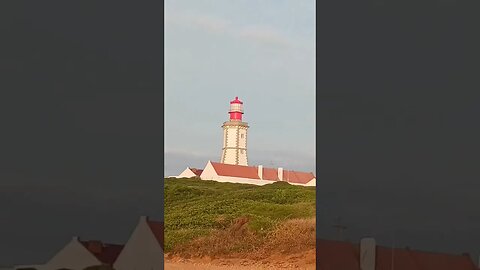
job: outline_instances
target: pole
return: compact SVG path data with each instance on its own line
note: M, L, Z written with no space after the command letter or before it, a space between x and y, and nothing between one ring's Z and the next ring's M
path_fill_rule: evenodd
M337 229L337 240L341 241L342 239L343 241L343 231L347 229L347 227L343 225L341 225L341 217L338 217L336 221L336 223L333 227Z
M395 241L395 231L393 232L392 243L392 247L391 262L391 270L394 270L394 257Z

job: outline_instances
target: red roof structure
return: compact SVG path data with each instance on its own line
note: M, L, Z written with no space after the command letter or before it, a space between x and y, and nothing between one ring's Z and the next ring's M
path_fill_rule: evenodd
M314 173L308 173L304 172L292 171L284 170L283 175L283 181L284 181L301 184L305 184L307 183L315 177L313 174Z
M202 169L193 168L189 168L196 176L200 176L203 171Z
M254 179L260 179L259 172L259 167L253 166L246 166L227 164L222 163L210 162L218 175L223 176L236 177ZM279 179L278 173L278 169L270 168L263 168L262 180L277 181L284 181L292 183L302 184L306 184L310 181L315 178L315 175L312 173L301 172L288 170L283 170L283 179Z
M478 270L469 255L458 255L420 251L407 249L395 248L391 248L380 246L376 246L375 253L375 270L391 270L392 268L396 270ZM328 240L321 239L317 239L317 248L316 252L317 260L317 269L324 270L360 270L360 249L358 245L352 243ZM392 261L392 253L394 259Z
M160 245L163 251L164 249L164 222L159 222L155 221L147 220L147 223L149 226L156 239Z
M86 249L92 253L99 261L105 264L112 265L116 260L122 250L124 246L122 245L102 243L101 241L92 240L90 241L80 241L80 243L84 245Z
M255 179L260 179L258 175L258 171L256 167L227 164L221 163L211 162L211 163L215 170L218 175L224 176L237 177Z
M468 254L460 255L443 254L439 253L425 252L411 251L414 258L417 263L421 266L417 269L435 269L439 270L448 269L456 269L460 270L465 269L472 269L479 270L473 263L469 255Z
M269 168L263 168L263 180L280 181L280 179L278 177L278 171L277 169ZM258 166L257 169L258 170ZM258 175L258 171L257 172Z
M347 242L333 241L317 239L316 251L317 263L317 269L322 270L360 270L359 253L353 244Z

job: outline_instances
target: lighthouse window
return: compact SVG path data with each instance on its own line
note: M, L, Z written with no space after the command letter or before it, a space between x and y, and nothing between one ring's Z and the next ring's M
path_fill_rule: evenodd
M241 134L241 138L244 138L244 134Z

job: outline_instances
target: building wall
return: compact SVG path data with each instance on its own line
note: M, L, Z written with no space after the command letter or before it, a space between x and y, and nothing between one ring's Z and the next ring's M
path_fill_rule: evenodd
M217 176L208 177L204 179L203 177L202 180L214 180L220 182L240 183L245 184L262 185L275 183L273 181L262 180L256 179L243 178L235 177Z
M200 176L201 179L204 180L210 180L208 179L214 180L213 178L217 176L217 174L213 167L213 166L209 160L208 162Z
M186 169L178 176L176 177L179 178L190 178L196 176L188 167L187 169Z
M227 129L227 133L226 147L238 147L238 135L237 137L238 130L238 126L228 126L224 129Z
M289 183L293 185L308 186L316 186L316 180L315 178L313 179L307 183L305 184L293 183Z
M214 180L220 182L240 183L247 184L261 185L270 184L274 182L272 181L263 180L255 179L243 178L235 177L219 176L214 169L210 162L206 165L206 166L202 173L200 177L203 180Z
M80 243L77 239L73 239L48 262L40 268L36 268L39 270L54 270L62 268L65 268L73 270L82 270L87 267L101 264L101 262Z
M235 177L223 176L219 176L216 172L213 166L210 162L208 162L202 173L200 177L203 180L214 180L220 182L241 183L245 184L262 185L274 183L275 181L262 180L258 179L254 179ZM315 186L316 182L315 178L306 184L290 183L288 183L293 185L308 186Z
M243 122L239 122L238 124L231 124L231 122L226 122L223 127L224 131L223 148L221 162L223 163L230 164L248 166L247 151L247 132L248 128L247 124Z
M238 127L232 126L225 126L224 128L225 132L225 136L224 141L225 146L223 150L223 156L222 163L231 164L238 164L237 162L238 134Z
M239 137L238 146L240 148L239 152L239 156L238 160L240 165L248 166L247 147L247 133L248 129L245 127L241 126L239 129L239 134L238 139Z
M307 186L316 186L316 178L313 179L306 184L304 185Z
M224 127L223 128L223 138L222 155L220 161L222 163L224 163L226 158L226 151L228 135L228 129Z
M163 270L163 252L160 245L148 225L145 218L142 217L140 221L114 264L115 270Z

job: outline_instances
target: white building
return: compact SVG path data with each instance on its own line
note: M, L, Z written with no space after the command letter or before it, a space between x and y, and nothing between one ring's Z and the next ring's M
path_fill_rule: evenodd
M261 165L257 166L245 166L219 163L208 161L204 169L187 168L179 175L174 178L188 178L197 177L203 180L212 180L220 182L242 183L245 184L262 185L269 184L280 181L294 185L307 186L316 186L316 178L314 174L310 172L309 173L289 170L285 170L282 168L265 168Z
M114 264L114 270L159 270L163 269L163 245L164 227L163 222L150 221L148 217L143 216L137 225Z
M265 168L262 166L244 166L218 163L209 161L200 176L201 180L214 180L220 182L242 183L247 184L262 185L269 184L280 181L294 185L309 186L316 186L316 179L314 174L310 173L287 170L280 168L275 169L273 168Z
M271 168L265 168L261 165L257 166L248 166L247 147L247 132L249 127L247 123L242 120L244 112L243 107L243 102L236 97L230 104L230 119L222 125L223 129L223 140L222 155L219 163L209 161L203 170L188 167L178 176L174 176L177 178L187 178L198 177L203 180L213 180L221 182L243 183L246 184L263 185L279 181L283 181L293 185L310 186L316 186L316 179L314 174L310 173L287 170L280 168L275 169Z
M74 237L71 241L51 258L45 265L28 265L16 266L15 269L34 268L38 270L54 270L63 268L73 270L82 270L90 266L108 265L112 266L121 251L123 247L122 245L106 244L99 241L81 241L78 237Z
M177 177L180 178L185 178L200 177L201 174L203 170L198 169L194 168L188 167Z

